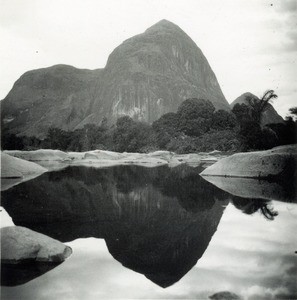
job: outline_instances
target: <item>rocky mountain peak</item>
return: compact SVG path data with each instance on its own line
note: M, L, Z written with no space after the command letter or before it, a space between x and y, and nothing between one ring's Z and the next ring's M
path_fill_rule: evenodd
M165 19L161 20L150 27L145 31L147 33L157 31L179 31L184 33L184 32L180 27L173 23Z
M107 118L110 123L114 123L120 116L127 115L137 120L151 123L167 112L175 112L180 104L188 98L203 98L211 101L217 109L231 110L224 96L214 73L202 52L190 37L176 25L166 20L161 20L142 33L126 40L110 54L105 68L100 70L80 70L73 67L62 65L27 72L17 81L7 97L3 100L1 110L2 118L9 121L4 126L11 132L26 135L44 136L49 127L55 126L67 130L73 130L89 123L100 124L103 118Z

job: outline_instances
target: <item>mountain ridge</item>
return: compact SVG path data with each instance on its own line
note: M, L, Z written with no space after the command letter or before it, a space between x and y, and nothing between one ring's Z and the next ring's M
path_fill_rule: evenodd
M16 81L12 89L1 103L2 126L9 132L21 135L44 137L49 127L56 127L66 130L74 130L90 123L99 124L105 117L112 125L121 115L127 115L136 120L151 123L167 112L176 112L178 106L185 100L189 98L204 98L210 100L217 109L223 109L229 111L230 107L223 94L216 77L203 53L190 37L178 26L167 20L161 20L143 32L126 40L113 50L109 56L105 67L101 69L87 70L59 64L51 67L32 70L25 73Z

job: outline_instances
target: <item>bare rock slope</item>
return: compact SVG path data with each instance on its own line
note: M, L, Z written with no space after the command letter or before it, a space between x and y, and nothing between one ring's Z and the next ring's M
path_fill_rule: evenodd
M10 132L23 135L43 137L51 126L61 128L65 130L73 130L89 123L99 124L105 116L112 124L119 116L128 115L135 119L151 123L167 112L174 112L182 101L188 98L201 97L210 100L217 109L231 110L224 96L214 73L202 52L188 35L176 25L166 20L162 20L148 29L143 33L126 40L112 52L104 69L93 70L82 70L69 66L61 65L30 71L21 76L16 82L6 98L2 101L1 114L4 128Z

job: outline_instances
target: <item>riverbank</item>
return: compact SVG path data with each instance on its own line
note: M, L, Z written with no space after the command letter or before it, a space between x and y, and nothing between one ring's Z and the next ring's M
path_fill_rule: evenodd
M95 167L131 164L139 165L149 167L154 167L160 165L168 164L170 166L175 166L184 163L191 165L203 163L213 163L226 156L220 151L193 153L180 155L169 151L157 151L149 153L132 153L122 152L124 153L100 150L96 150L84 152L64 152L59 150L43 149L32 151L6 150L4 153L14 157L37 163L39 165L48 167L49 169L61 167L69 165L94 165Z
M123 153L100 150L96 150L84 152L65 152L58 150L46 149L42 149L34 151L21 151L13 150L1 152L2 171L1 169L2 190L24 181L38 176L47 171L60 170L69 166L87 166L97 168L103 168L121 165L134 165L148 167L155 167L165 165L171 167L175 167L181 164L186 164L194 167L200 165L206 168L201 174L207 180L215 184L223 189L226 184L222 184L222 180L215 180L209 177L255 178L254 179L272 180L285 178L285 180L296 177L297 155L297 145L288 145L277 147L269 150L234 154L230 156L224 153L218 151L194 153L179 155L173 152L165 151L159 151L148 153Z
M121 165L134 165L148 167L150 168L165 165L173 167L183 164L187 164L191 166L197 166L201 164L209 165L216 162L226 155L218 151L214 151L209 153L204 152L180 155L167 151L159 151L148 153L121 153L109 151L97 150L82 152L65 152L58 150L44 149L33 151L26 151L12 150L1 152L1 160L2 164L1 177L1 190L5 190L15 185L38 176L47 171L55 171L63 169L69 166L86 166L96 168L103 168Z

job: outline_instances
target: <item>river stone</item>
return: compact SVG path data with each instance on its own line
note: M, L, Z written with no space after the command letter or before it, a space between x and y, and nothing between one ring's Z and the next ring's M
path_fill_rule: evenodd
M1 263L9 264L16 264L30 261L43 262L49 262L58 263L63 261L72 254L72 249L58 241L47 236L23 227L16 226L7 227L1 228Z
M219 176L232 177L255 178L273 178L277 177L288 180L294 180L297 163L297 145L287 145L273 148L269 150L244 153L238 153L220 160L216 163L205 169L201 174L203 176Z

